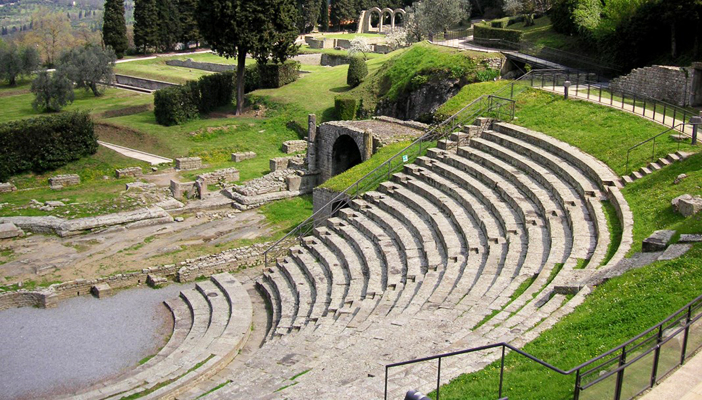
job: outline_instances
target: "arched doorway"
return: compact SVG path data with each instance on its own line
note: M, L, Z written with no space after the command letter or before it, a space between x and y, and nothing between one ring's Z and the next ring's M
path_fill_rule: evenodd
M362 162L361 154L357 144L349 135L341 135L335 142L332 149L332 177L345 171Z

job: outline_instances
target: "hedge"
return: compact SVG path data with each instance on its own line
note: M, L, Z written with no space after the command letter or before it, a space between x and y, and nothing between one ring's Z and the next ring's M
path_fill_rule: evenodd
M290 60L280 64L269 63L263 64L257 64L259 77L259 88L278 88L297 80L300 68L300 63L296 61Z
M181 86L173 86L158 90L154 94L154 113L158 124L166 126L179 125L191 119L197 118L199 108L200 100L198 84L196 81L190 81Z
M199 111L202 113L208 113L218 107L231 103L236 85L236 74L231 70L226 72L202 76L198 81L198 88L200 95Z
M38 173L56 169L81 158L95 153L98 149L97 136L95 135L93 122L87 112L72 112L43 117L9 122L0 124L0 181L4 182L13 175L29 171Z
M353 97L341 95L335 98L335 108L338 118L342 120L352 120L355 118L358 111L361 106L361 101Z
M347 74L347 84L353 87L358 86L368 74L368 69L364 57L360 56L351 57L349 66Z
M476 24L474 27L474 39L498 39L516 43L520 42L522 38L523 32L521 31L509 29L502 29L489 27L484 25Z

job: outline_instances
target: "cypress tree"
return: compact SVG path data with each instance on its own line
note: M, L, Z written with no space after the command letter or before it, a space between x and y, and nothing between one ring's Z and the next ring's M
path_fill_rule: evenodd
M156 4L158 12L158 40L159 46L162 50L167 51L173 50L176 44L181 37L181 28L176 0L157 0Z
M134 39L136 47L142 49L143 53L146 53L148 47L153 47L158 45L158 10L156 4L156 0L135 0L134 21Z
M328 0L320 0L320 14L319 31L323 32L329 30L329 7Z
M126 33L126 27L124 11L124 5L123 0L106 0L103 21L103 41L106 46L111 46L118 58L122 58L128 47L128 41Z
M355 5L353 0L332 0L331 3L331 16L330 14L331 23L335 26L337 30L341 30L341 23L346 21L355 19Z
M178 10L180 22L181 35L180 40L185 44L192 42L200 42L200 34L195 15L195 13L197 6L197 0L178 0Z

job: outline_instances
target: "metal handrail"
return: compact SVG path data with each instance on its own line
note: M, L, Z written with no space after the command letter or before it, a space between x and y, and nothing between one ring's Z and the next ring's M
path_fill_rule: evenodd
M630 156L631 151L649 142L653 141L653 147L651 159L651 163L655 158L655 142L656 138L666 134L674 129L676 132L680 132L679 127L684 127L686 123L684 122L669 128L664 131L645 140L631 147L627 151L626 164L626 168L627 174L631 172L629 168L629 164ZM677 152L680 148L680 139L677 142ZM682 131L681 134L685 134Z
M702 306L702 295L700 295L655 325L647 329L638 335L615 347L593 358L567 370L557 367L533 355L504 342L430 356L385 365L384 400L388 398L388 384L389 372L391 368L435 360L438 360L436 400L440 398L440 372L441 359L466 354L498 348L502 348L500 375L498 394L498 398L502 397L504 373L505 350L508 349L539 364L544 367L565 376L576 374L576 380L572 397L577 400L581 392L615 374L620 374L623 380L623 371L628 367L652 352L656 352L655 365L652 372L651 385L658 381L657 371L660 349L667 342L677 337L679 333L684 332L683 343L679 365L682 365L687 357L687 349L689 330L690 325L702 318L702 313L693 317L693 311ZM597 367L582 371L587 367L609 356L613 355L618 352L622 353L610 361L623 360L618 367L600 376L592 382L582 385L582 377L587 376L598 369ZM644 343L655 340L656 344L634 358L626 361L627 347L657 330L657 336L647 339ZM676 323L684 319L685 321L679 328L665 338L662 337L664 325L675 319ZM620 399L622 382L618 381L614 399ZM643 345L642 343L629 350L635 350Z

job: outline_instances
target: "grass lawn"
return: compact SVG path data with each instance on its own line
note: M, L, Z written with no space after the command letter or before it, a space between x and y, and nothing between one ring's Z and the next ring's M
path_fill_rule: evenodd
M698 244L685 256L677 260L658 262L646 267L628 272L597 287L582 305L532 342L522 349L562 369L569 369L622 343L660 321L699 295L702 284L702 245ZM575 376L562 376L551 372L529 360L512 353L506 356L503 396L516 399L540 399L571 399ZM464 375L441 388L441 399L496 399L500 366L498 361L475 373Z
M693 115L697 115L698 111L693 108L676 106L677 110L672 108L656 105L656 114L661 114L665 113L669 117L682 120L684 115L686 122L689 121L689 117ZM625 107L625 109L631 111L634 104L633 98L629 97L623 98L617 95L613 95L609 90L603 89L601 92L601 102L608 103L611 99L615 102L622 102L627 105L631 105L632 107ZM590 91L590 98L600 100L600 91L598 88L592 87ZM650 102L646 104L646 115L653 115L653 106ZM636 107L643 107L644 103L639 97L636 102ZM582 95L587 95L588 90L585 88L578 91ZM667 125L673 121L666 121ZM683 112L678 111L682 108ZM685 116L684 112L688 113Z
M573 50L582 47L575 37L562 34L555 31L549 17L545 16L534 20L535 24L529 27L525 26L524 22L519 22L508 26L507 29L519 30L524 32L522 41L538 46L544 46L573 52Z
M196 80L205 75L211 74L212 72L198 69L173 66L166 65L166 61L175 59L182 60L192 59L199 62L206 62L222 64L236 64L236 59L232 58L228 59L211 53L202 53L182 56L160 57L152 59L126 62L117 64L114 73L181 84L189 80ZM256 61L248 58L245 63L250 64Z

